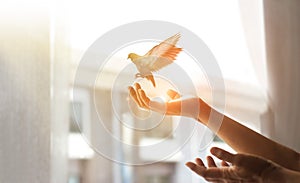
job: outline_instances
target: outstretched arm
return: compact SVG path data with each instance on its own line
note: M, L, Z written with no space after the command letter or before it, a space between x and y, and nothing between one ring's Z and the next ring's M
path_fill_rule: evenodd
M200 98L192 98L182 99L177 92L171 90L167 93L172 99L164 103L152 101L152 100L148 98L145 92L138 83L133 87L129 87L130 96L140 107L171 115L177 115L195 118L199 122L211 128L215 133L235 150L239 153L244 153L256 155L269 159L278 164L289 169L300 171L300 154L267 138L260 134L242 125L236 121L223 114L220 113L207 104ZM213 124L209 123L209 119L210 115L224 115L220 128L215 132ZM182 110L182 105L190 110ZM196 109L200 111L195 111Z
M290 169L300 171L300 163L299 154L293 150L273 141L258 133L250 129L225 115L224 116L221 125L219 129L216 134L237 152L257 155L273 161L282 166ZM198 121L209 127L208 118L209 114L218 114L219 112L214 109L209 107L210 106L200 99L199 98L200 108L206 106L202 108L212 111L210 112L204 111L204 113L201 112L198 118L197 117Z

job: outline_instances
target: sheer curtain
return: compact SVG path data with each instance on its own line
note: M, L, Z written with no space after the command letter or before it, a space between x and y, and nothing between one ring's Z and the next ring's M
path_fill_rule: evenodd
M300 99L299 95L300 89L300 81L299 83L300 76L299 72L300 64L299 60L300 56L300 20L300 1L295 0L279 1L266 0L264 3L264 14L266 38L266 49L268 77L268 92L270 100L270 105L274 114L274 134L272 138L282 143L299 151L300 149L300 142L299 144L300 135L298 131L300 129L300 125L299 121L300 117L299 109L300 105Z
M51 143L50 174L50 182L68 182L68 143L69 121L69 101L70 55L68 28L64 12L65 4L64 6L64 0L59 3L56 1L52 1L49 4L49 41L50 49L49 47L50 55L50 79L51 111Z
M0 162L0 182L24 182L24 183L37 182L50 183L50 158L51 154L50 145L51 140L50 121L50 65L49 42L49 21L46 6L41 4L28 6L30 2L14 4L12 1L3 1L0 7L0 76ZM22 8L27 5L26 9Z
M241 15L250 55L260 82L260 86L265 94L265 98L268 104L268 108L262 115L261 121L262 133L281 143L299 151L300 147L298 140L300 136L298 132L300 125L298 121L300 118L300 113L298 112L300 105L300 96L299 98L300 84L299 82L300 76L299 72L300 64L299 60L300 56L300 33L300 14L299 10L300 6L300 1L295 0L279 1L268 0L264 1L258 0L251 1L241 0L240 5Z

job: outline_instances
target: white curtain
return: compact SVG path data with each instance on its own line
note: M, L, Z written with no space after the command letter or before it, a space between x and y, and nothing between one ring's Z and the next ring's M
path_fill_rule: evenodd
M9 183L18 182L28 183L37 182L50 183L50 139L51 134L50 127L50 65L49 42L49 29L47 9L43 6L38 7L38 9L20 8L26 5L22 3L16 5L2 2L0 8L0 89L0 181ZM32 16L34 14L39 16Z
M261 127L264 134L277 141L296 150L300 151L300 144L297 139L300 139L300 122L299 124L300 115L299 111L300 105L300 98L299 94L300 90L300 73L299 75L300 64L299 60L300 56L300 10L300 1L294 0L281 1L273 0L252 0L254 1L240 0L241 15L247 41L251 58L255 67L257 76L260 82L261 87L265 94L269 108L262 116Z

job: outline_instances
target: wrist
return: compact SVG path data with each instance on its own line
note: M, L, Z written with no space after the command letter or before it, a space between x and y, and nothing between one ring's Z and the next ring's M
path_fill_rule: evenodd
M262 174L263 182L272 183L299 183L300 181L300 172L294 171L277 165L275 166L271 166L271 168L270 168Z
M198 111L197 121L198 121L205 125L206 127L208 124L209 118L212 108L205 102L200 98L198 98L198 102L200 106L199 113Z

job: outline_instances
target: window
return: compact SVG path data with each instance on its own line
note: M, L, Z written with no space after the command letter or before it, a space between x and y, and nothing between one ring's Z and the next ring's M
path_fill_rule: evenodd
M259 124L260 112L263 110L264 102L250 56L243 30L240 14L240 9L238 0L224 1L191 1L184 3L178 3L171 1L161 1L155 0L145 4L144 2L136 0L128 1L114 1L99 1L91 2L83 1L69 2L68 20L70 31L70 40L72 52L73 70L73 74L76 70L76 67L86 49L99 37L106 32L120 25L134 21L151 19L169 21L183 26L195 33L204 41L213 53L217 60L222 72L226 86L226 113L254 129L259 131ZM181 166L186 160L199 156L205 156L207 151L199 153L197 150L190 150L200 146L195 138L183 147L177 162L172 162L172 168L165 168L174 174L178 182L186 181L184 182L200 181L192 178L190 173L183 170ZM121 169L116 168L102 176L119 177L115 180L125 180L128 176L132 178L139 176L141 172L134 168L127 171L126 166ZM146 177L144 182L170 182L175 180L171 177L150 174L143 177ZM116 63L108 67L108 73L116 71L118 66L123 67L125 62L120 61L127 58L115 57ZM160 138L164 136L164 130L150 131L145 136L144 140L150 137ZM123 129L123 137L127 138L135 138L131 133ZM113 80L111 77L107 77L107 84L103 90L108 90ZM86 72L97 72L92 64L86 67ZM223 146L222 142L216 139L215 144ZM164 124L161 128L171 128L169 124ZM145 49L148 50L148 45L145 45ZM166 164L161 167L168 167ZM184 130L179 133L185 133ZM101 168L95 166L92 168ZM132 172L127 174L123 172Z

